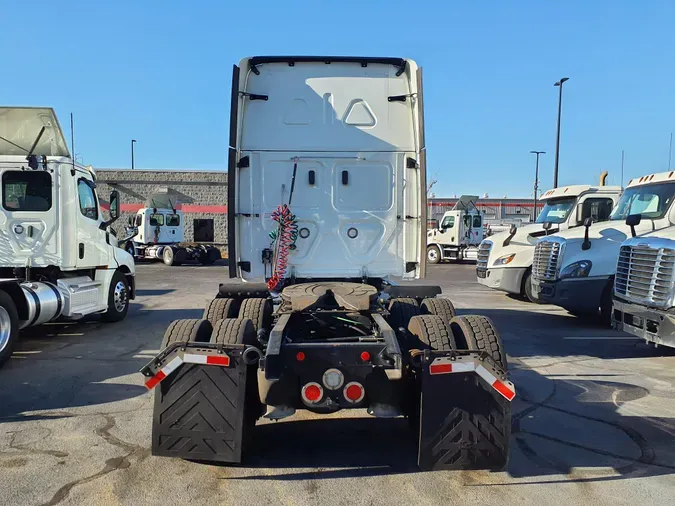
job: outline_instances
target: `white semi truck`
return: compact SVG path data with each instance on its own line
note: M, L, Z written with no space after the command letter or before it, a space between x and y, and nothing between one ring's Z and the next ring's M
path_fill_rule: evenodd
M602 321L609 325L611 321L613 286L621 245L629 237L658 232L675 224L675 208L672 204L675 197L675 171L653 174L631 180L611 214L608 221L594 224L587 218L583 227L577 227L539 240L535 248L532 277L532 290L534 297L540 301L560 306L575 314L600 315Z
M345 409L364 409L374 417L408 416L413 429L410 438L418 443L417 461L422 469L455 468L503 468L508 457L514 385L506 378L507 362L501 339L487 317L457 316L449 299L437 298L440 287L391 283L392 276L412 280L425 276L426 175L421 71L412 60L388 57L248 57L234 67L232 87L228 208L229 274L238 282L222 284L201 319L173 321L167 330L159 353L142 371L147 387L155 390L152 441L152 454L208 461L241 462L258 418L282 419L301 409L324 415Z
M136 259L145 260L161 260L168 266L181 264L187 262L196 262L206 265L211 265L221 258L220 250L214 246L206 245L185 245L185 232L183 212L173 207L171 201L163 195L152 195L145 207L140 209L134 217L130 217L129 223L125 228L126 236L120 245Z
M134 263L130 255L117 247L117 240L109 226L119 217L119 194L114 190L110 196L110 220L103 219L95 189L95 172L73 162L54 111L50 108L0 107L0 365L9 359L20 329L53 321L60 318L74 320L99 312L106 321L119 321L126 317L130 300L135 296Z
M435 264L448 260L476 260L479 245L485 236L484 214L475 206L479 196L462 195L452 209L444 214L438 228L427 231L427 263Z
M659 231L628 239L621 245L616 269L612 318L613 327L628 332L656 345L675 347L675 227L669 227Z
M617 186L603 186L606 173L602 175L601 186L579 185L561 187L547 191L541 197L544 206L535 223L518 227L512 226L509 231L496 234L482 241L479 248L476 272L478 283L491 288L526 297L529 301L535 301L531 291L532 262L536 243L540 238L583 225L585 219L590 217L594 223L607 220L621 193L621 188Z

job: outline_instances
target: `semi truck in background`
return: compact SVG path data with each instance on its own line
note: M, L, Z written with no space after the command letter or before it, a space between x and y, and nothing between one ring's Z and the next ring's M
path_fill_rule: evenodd
M119 194L114 190L110 196L110 219L105 220L101 214L95 188L95 174L93 170L74 163L53 110L49 108L0 107L0 183L2 204L0 210L0 365L9 360L20 329L61 319L77 320L87 315L99 313L107 321L119 321L126 317L130 300L135 297L134 264L130 255L117 247L117 240L110 226L119 216Z
M478 283L491 288L524 297L532 302L536 301L531 290L532 265L536 242L540 238L583 225L585 219L590 218L594 223L606 221L621 194L621 186L604 186L607 173L602 173L599 186L581 185L561 187L547 191L541 197L544 206L535 223L518 227L512 226L509 231L496 234L482 241L479 247L476 271Z
M566 230L555 235L539 239L535 247L532 276L532 293L537 300L563 307L572 314L600 316L602 323L611 324L612 297L617 266L622 243L628 238L661 231L675 224L675 209L672 205L675 194L675 171L643 176L630 181L607 221L593 224L591 219L585 218L584 226Z
M426 246L426 176L421 69L411 60L392 57L248 57L233 68L228 186L228 219L229 275L240 282L221 284L201 319L173 321L166 331L160 353L141 370L147 387L155 391L152 437L152 454L199 460L241 463L260 417L279 420L301 409L324 415L346 409L365 409L372 417L408 417L417 446L417 462L422 469L504 468L508 458L514 385L507 379L507 361L501 338L489 319L482 316L456 316L451 301L437 297L440 287L392 283L391 276L412 280L424 277Z
M435 264L448 260L477 260L478 246L484 238L486 233L484 221L484 213L475 206L479 196L463 195L458 200L452 210L448 211L444 214L438 227L427 232L427 243L426 254L428 263Z
M612 320L614 328L628 332L658 346L675 347L675 227L669 227L662 230L627 239L620 247L614 283L614 294ZM630 218L635 222L636 218Z

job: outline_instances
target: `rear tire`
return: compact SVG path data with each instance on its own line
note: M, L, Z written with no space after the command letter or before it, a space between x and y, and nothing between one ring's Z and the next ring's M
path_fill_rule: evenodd
M169 326L165 333L162 343L162 349L176 342L209 342L211 338L213 328L210 322L204 319L184 319L180 320L174 320Z
M525 275L523 283L524 284L522 292L525 298L530 302L534 303L538 303L538 300L534 296L532 289L531 278L532 280L532 275L531 270L528 270Z
M269 328L271 326L272 320L273 307L271 301L265 298L247 298L242 301L238 316L239 318L243 319L247 318L251 320L256 331Z
M408 327L409 332L415 337L418 343L410 342L410 348L427 349L431 349L445 351L457 349L456 343L447 323L442 317L435 315L424 315L411 317Z
M229 298L215 298L205 308L202 319L209 320L214 326L217 321L229 318L236 318L239 310L239 302L237 299Z
M18 338L19 324L18 311L12 298L5 291L0 291L0 367L11 357L15 343Z
M131 255L134 260L135 258L135 248L132 242L127 242L125 246L124 250Z
M175 253L172 247L168 246L163 249L162 256L164 264L168 266L173 266L175 261Z
M413 298L395 298L390 301L388 308L390 315L388 321L391 327L397 332L400 328L407 329L411 318L420 314L420 309L417 300Z
M424 298L420 305L420 310L421 314L436 315L440 317L449 325L450 320L456 316L456 311L454 306L449 299L437 298Z
M430 264L436 264L440 263L441 259L441 255L440 250L437 246L434 245L427 247L427 262Z
M458 348L456 349L466 349L483 351L489 353L495 362L505 371L507 371L508 365L501 338L490 319L483 316L473 315L471 316L462 316L453 318L450 322L450 328Z
M129 285L125 275L120 270L116 270L113 276L109 287L108 300L108 308L102 317L104 321L111 322L117 322L125 319L129 308Z

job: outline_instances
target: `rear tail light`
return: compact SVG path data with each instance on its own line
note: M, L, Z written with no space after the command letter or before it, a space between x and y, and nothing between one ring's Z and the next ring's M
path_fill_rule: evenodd
M345 399L349 402L354 404L358 403L362 401L365 395L365 389L360 383L356 382L350 382L345 386L343 391Z
M316 404L322 399L323 395L323 388L318 383L312 382L303 386L301 393L303 399L306 403L311 404Z

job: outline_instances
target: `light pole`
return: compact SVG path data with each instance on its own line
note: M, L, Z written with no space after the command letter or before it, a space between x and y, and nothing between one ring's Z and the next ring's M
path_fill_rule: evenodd
M554 182L553 187L557 189L558 183L559 150L560 138L561 121L562 93L563 83L570 79L566 77L564 77L554 84L554 86L559 87L559 99L558 108L557 127L556 150L555 154L554 171Z
M134 145L137 141L134 139L132 139L131 142L131 169L134 170Z
M537 216L536 212L537 202L538 180L539 155L547 153L543 151L530 151L531 154L535 154L536 156L535 176L534 183L534 200L533 217L533 221L536 221Z

